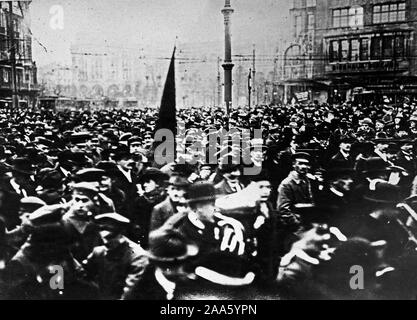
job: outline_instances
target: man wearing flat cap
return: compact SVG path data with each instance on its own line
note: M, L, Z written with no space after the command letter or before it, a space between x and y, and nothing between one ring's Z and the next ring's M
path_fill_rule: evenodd
M302 227L302 222L299 215L295 213L294 209L296 204L309 204L314 203L313 194L315 187L309 173L311 166L311 157L308 153L298 152L293 155L293 171L291 171L287 178L282 181L278 189L278 195L277 208L280 219L284 225L283 227L289 234L289 238L293 237L292 233L296 233Z
M97 283L99 288L100 299L112 300L117 299L122 299L124 295L128 295L136 282L141 278L148 262L145 252L140 246L129 239L124 235L130 223L129 219L117 213L106 213L94 217L94 221L98 226L103 245L95 247L91 253L83 263L83 266L86 271L89 278Z
M95 168L88 168L78 171L74 176L74 180L82 182L96 183L99 191L100 202L101 208L100 212L104 213L116 211L124 216L128 216L128 210L126 200L126 196L123 191L116 187L111 177L112 174L107 172L106 170Z

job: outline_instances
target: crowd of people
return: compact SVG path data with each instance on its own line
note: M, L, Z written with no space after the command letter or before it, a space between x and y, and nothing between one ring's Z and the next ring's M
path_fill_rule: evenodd
M58 111L39 109L0 110L0 296L4 299L131 299L135 300L210 299L414 299L417 295L417 169L417 100L405 99L402 103L382 102L363 105L351 102L332 105L321 103L259 106L235 109L228 116L222 108L206 107L177 110L177 122L185 136L177 144L176 161L164 164L155 161L154 135L159 111L153 108L126 110L75 110ZM231 143L217 146L217 163L208 162L203 150L193 147L193 143L209 144L208 135L216 131L231 132L230 143L240 130L262 129L262 138L254 136L249 145L238 147ZM244 168L254 164L261 168L255 175L245 175ZM247 150L251 162L233 161ZM56 277L56 265L62 268L63 274Z

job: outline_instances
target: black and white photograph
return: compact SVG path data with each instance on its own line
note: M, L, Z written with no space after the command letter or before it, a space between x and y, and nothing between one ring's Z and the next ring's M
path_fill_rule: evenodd
M34 0L30 1L0 1L0 300L151 300L163 303L156 313L164 316L181 315L187 318L203 315L257 315L257 301L322 300L417 300L417 0ZM214 301L203 308L191 306L190 301Z

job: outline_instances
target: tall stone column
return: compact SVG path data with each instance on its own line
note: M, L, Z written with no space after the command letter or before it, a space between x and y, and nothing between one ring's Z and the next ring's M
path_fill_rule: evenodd
M234 64L232 63L231 42L231 23L230 19L231 15L234 11L231 7L230 0L225 0L225 7L221 11L224 16L225 34L225 56L224 63L222 66L224 70L224 96L227 114L229 114L232 103L232 71Z

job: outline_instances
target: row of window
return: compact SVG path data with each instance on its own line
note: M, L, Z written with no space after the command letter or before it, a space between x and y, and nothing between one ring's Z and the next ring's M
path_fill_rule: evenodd
M30 70L27 70L23 71L18 71L17 74L17 84L20 85L24 82L27 83L31 82L30 81L30 75L31 71ZM9 84L11 81L11 70L3 68L2 71L2 82L6 84ZM24 81L23 79L24 76Z
M381 36L370 38L360 38L337 40L330 41L329 52L329 58L330 62L366 61L370 60L391 59L401 59L405 57L407 50L407 41L403 35L391 35L389 36Z
M372 20L374 24L405 21L406 17L405 13L406 11L406 2L398 2L396 3L382 4L374 5L372 13ZM350 8L342 8L333 10L333 19L332 23L334 28L345 27L356 27L363 26L364 22L364 11L363 7L359 6L355 6Z
M293 0L291 4L293 4L292 5L291 9L295 8L295 9L307 7L315 7L316 5L316 0Z

